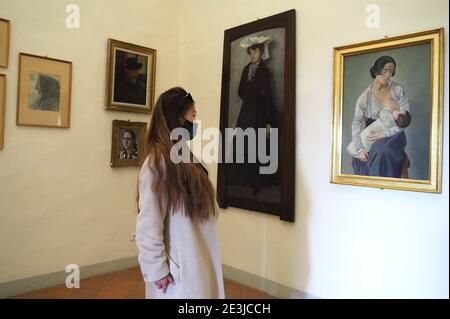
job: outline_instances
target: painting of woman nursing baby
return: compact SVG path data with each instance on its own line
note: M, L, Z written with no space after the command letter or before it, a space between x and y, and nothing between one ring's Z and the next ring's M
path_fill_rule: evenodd
M443 75L443 28L415 33L391 37L359 43L335 47L333 53L333 135L330 183L388 189L440 193L442 181Z
M369 70L373 80L370 84L361 94L356 103L353 121L351 126L352 140L346 149L349 154L353 156L352 164L355 175L362 175L400 178L408 178L409 159L405 151L407 140L404 130L410 125L411 121L410 105L404 89L401 85L393 80L396 69L396 61L390 56L380 56Z

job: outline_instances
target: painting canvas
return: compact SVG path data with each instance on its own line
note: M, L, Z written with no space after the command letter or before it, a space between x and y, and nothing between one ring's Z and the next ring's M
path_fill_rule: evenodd
M42 73L32 71L29 72L28 91L28 106L30 109L51 111L55 112L59 112L60 108L60 94L61 76L58 75Z
M434 192L440 191L441 154L442 88L442 29L425 32L343 47L335 48L334 132L332 182L376 187Z
M284 220L294 221L294 199L295 107L295 10L286 12L230 29L225 31L220 129L223 137L231 129L236 133L222 144L223 163L219 163L218 182L218 198L219 206L224 207L230 206L277 215Z
M150 113L153 105L155 80L156 50L127 43L111 39L109 39L108 78L107 109L134 112L139 112Z
M46 126L53 127L68 128L70 124L71 80L72 66L71 62L28 54L20 53L19 60L18 96L17 105L17 125L23 125Z

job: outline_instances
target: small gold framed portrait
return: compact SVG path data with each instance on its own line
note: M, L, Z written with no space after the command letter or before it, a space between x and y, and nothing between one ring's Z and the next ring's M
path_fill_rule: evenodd
M112 131L111 163L111 167L141 166L144 161L147 154L145 141L146 137L147 123L143 122L134 122L117 120L113 120Z

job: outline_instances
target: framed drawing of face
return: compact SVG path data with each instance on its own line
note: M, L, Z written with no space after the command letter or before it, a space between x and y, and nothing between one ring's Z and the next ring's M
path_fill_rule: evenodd
M295 195L295 10L289 11L226 30L224 42L220 123L221 135L226 138L221 150L223 159L218 168L217 193L219 206L223 208L230 206L276 215L287 221L294 221Z
M0 18L0 67L4 67L6 68L8 66L9 56L10 31L10 21L5 19Z
M122 111L135 112L151 113L154 99L156 58L156 50L116 40L108 39L108 73L107 102L106 109Z
M71 81L72 73L72 63L67 61L23 53L20 53L19 58L18 94L17 105L17 125L45 126L49 127L70 128Z
M112 130L111 166L112 167L137 166L141 166L145 159L146 155L146 148L145 143L147 123L143 122L132 122L128 121L114 120Z
M443 87L443 47L444 33L442 28L434 30L334 48L334 113L333 118L332 183L427 192L441 192L442 153Z

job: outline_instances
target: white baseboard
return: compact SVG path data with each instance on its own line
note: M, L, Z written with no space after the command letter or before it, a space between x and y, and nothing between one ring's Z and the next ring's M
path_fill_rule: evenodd
M258 276L238 269L232 267L227 265L223 265L223 273L224 277L239 283L264 292L268 294L277 298L284 299L318 299L318 297L312 295L278 283Z

